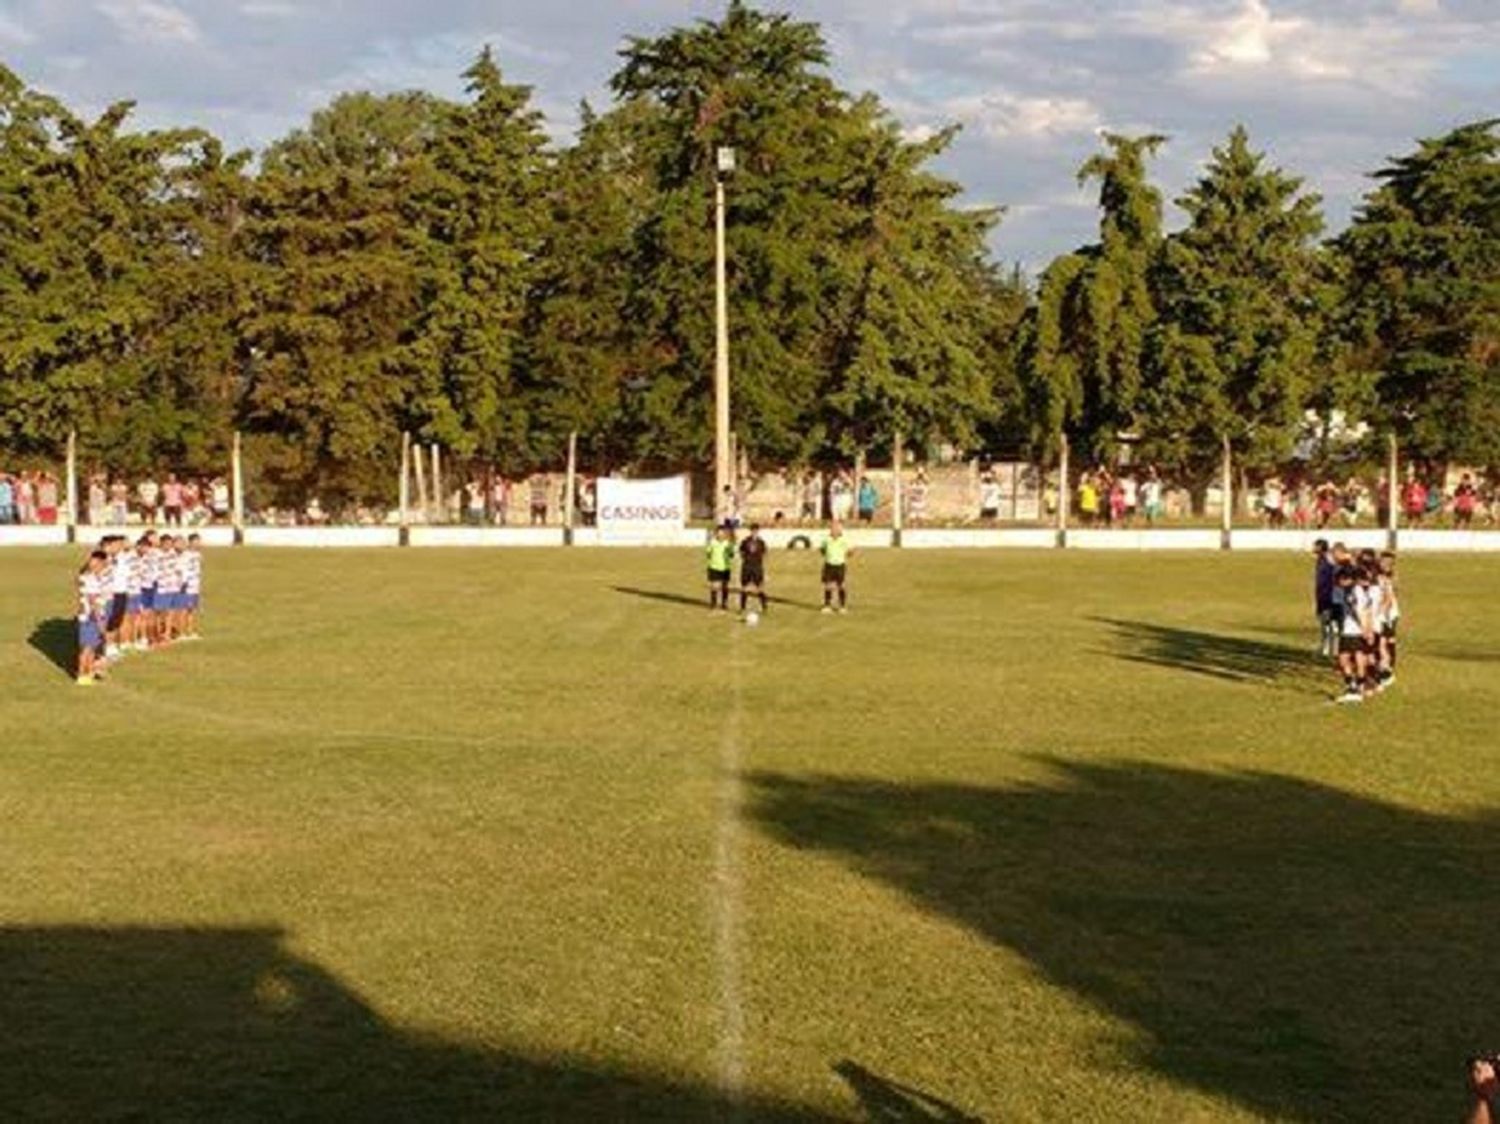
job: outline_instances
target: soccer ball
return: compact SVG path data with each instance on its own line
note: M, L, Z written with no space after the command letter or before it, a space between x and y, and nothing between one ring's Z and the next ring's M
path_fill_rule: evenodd
M760 614L752 610L748 612L745 618L745 623L749 626L754 627L758 625L760 620Z

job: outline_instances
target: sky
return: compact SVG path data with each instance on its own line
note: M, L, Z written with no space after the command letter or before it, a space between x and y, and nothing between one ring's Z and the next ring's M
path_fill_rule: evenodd
M1235 123L1247 125L1254 144L1324 197L1331 230L1341 228L1369 183L1366 175L1421 137L1500 112L1500 0L779 0L764 4L824 25L836 78L846 89L877 92L913 137L952 122L964 130L939 167L965 185L967 202L1008 208L993 241L998 258L1034 269L1094 236L1096 199L1075 181L1076 168L1098 147L1100 130L1162 132L1171 138L1153 169L1169 200L1190 184ZM623 39L724 12L720 0L0 0L0 59L29 83L88 113L127 97L136 101L142 125L205 125L235 146L258 146L291 130L341 91L419 89L458 96L461 72L484 43L493 45L508 79L532 84L555 138L567 140L584 97L602 106Z

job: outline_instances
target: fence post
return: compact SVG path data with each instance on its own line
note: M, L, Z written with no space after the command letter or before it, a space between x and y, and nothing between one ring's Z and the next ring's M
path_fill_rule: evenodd
M1227 550L1232 549L1233 515L1233 502L1234 498L1232 472L1233 467L1232 460L1231 442L1227 434L1222 437L1222 475L1221 548Z
M1400 506L1399 502L1400 492L1398 475L1399 469L1399 453L1398 440L1395 434L1391 433L1388 438L1387 503L1387 526L1388 550L1397 551L1399 535Z
M570 432L568 443L568 455L565 482L564 545L573 546L574 532L574 516L576 501L577 431Z
M446 521L446 506L442 483L440 454L437 442L432 442L430 446L431 453L432 509L430 520L433 524L439 524Z
M897 431L893 440L893 486L892 545L897 548L901 547L904 524L904 485L903 480L904 442L903 435Z
M1057 511L1056 515L1057 545L1061 549L1067 547L1068 526L1072 492L1069 478L1070 468L1070 444L1065 432L1059 432L1059 478Z
M415 480L417 492L417 500L416 509L422 516L422 521L426 522L429 509L427 494L426 475L424 465L425 456L419 443L415 448L412 460L415 473Z
M241 545L244 540L244 488L241 433L237 429L233 435L232 444L231 475L232 515L233 538L236 545Z
M409 431L402 431L400 477L398 490L399 502L399 539L402 546L409 545L409 530L411 438Z
M76 430L70 429L67 440L66 457L66 481L67 525L67 542L72 543L77 542L78 512L78 500L76 446Z

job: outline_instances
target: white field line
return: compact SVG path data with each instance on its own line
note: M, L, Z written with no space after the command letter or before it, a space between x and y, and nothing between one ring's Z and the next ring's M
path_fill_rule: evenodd
M720 1018L717 1065L720 1087L733 1100L743 1092L745 1072L745 1014L742 994L743 886L739 822L742 798L743 719L744 715L741 665L737 652L730 662L730 704L719 747L714 871L711 887Z

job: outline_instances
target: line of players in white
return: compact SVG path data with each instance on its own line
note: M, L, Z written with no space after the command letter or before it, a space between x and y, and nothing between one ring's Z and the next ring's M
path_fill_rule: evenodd
M76 585L77 655L76 683L88 687L105 679L105 667L126 654L198 639L198 615L201 601L202 561L199 535L159 534L155 530L144 533L133 545L125 535L106 535L80 568Z
M1397 659L1397 635L1401 614L1396 579L1396 555L1390 551L1378 555L1368 548L1353 556L1340 542L1330 548L1324 539L1315 543L1317 608L1322 631L1321 653L1334 658L1343 681L1343 692L1335 698L1339 703L1357 703L1394 685Z

